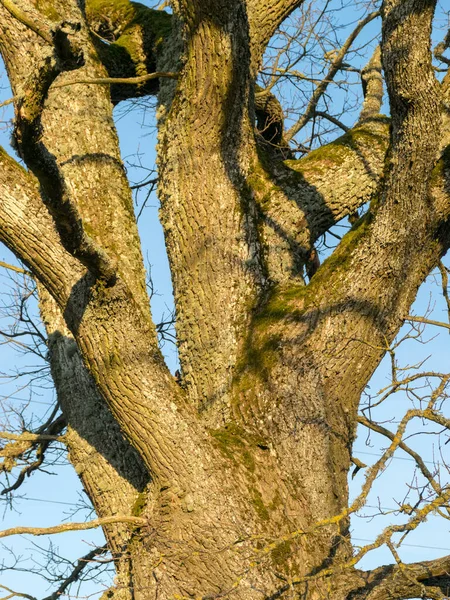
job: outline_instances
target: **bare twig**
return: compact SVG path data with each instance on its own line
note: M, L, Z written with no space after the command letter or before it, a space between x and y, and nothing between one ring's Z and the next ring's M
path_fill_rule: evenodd
M424 461L420 455L402 441L400 441L398 445L402 450L408 454L414 459L422 474L427 479L434 491L438 494L442 494L442 489L426 466ZM358 422L368 428L386 437L392 441L394 441L395 435L394 433L382 426L370 420L363 416L358 416Z
M89 85L111 85L115 84L136 85L158 78L167 78L178 79L178 73L174 72L156 72L141 76L128 78L109 78L107 77L103 78L81 79L53 84L52 88L62 88L74 85L82 84ZM0 108L19 100L21 96L14 96L1 103ZM0 2L9 1L7 0L0 0Z
M318 116L326 119L335 125L336 125L346 132L350 131L350 127L348 127L335 117L334 117L323 111L317 111L317 109L314 113L314 116Z
M8 440L22 442L20 441L38 443L43 442L54 441L65 442L64 436L46 435L37 434L26 432L20 434L16 434L5 431L0 431L0 439L4 439Z
M107 545L103 545L105 546L95 548L78 560L76 565L73 570L70 574L61 584L55 592L43 599L44 600L58 600L69 586L70 585L78 580L80 576L82 571L88 566L89 562L97 556L103 554L107 551Z
M32 535L36 536L45 535L51 535L71 531L79 531L93 529L102 526L117 523L125 523L133 526L143 526L148 523L145 519L137 517L124 515L122 516L116 516L106 517L93 520L88 522L68 523L64 523L59 525L48 527L27 527L19 526L0 531L0 538L8 537L14 535Z
M85 84L89 85L93 84L98 85L126 84L131 85L135 85L159 78L166 78L177 79L179 74L175 72L156 72L141 76L128 78L92 78L80 79L54 84L52 88L60 88L80 84Z
M312 96L304 113L300 118L289 130L285 136L287 141L291 140L306 124L314 115L317 106L319 101L327 89L329 82L333 80L343 63L345 56L355 39L365 26L380 15L379 10L371 13L359 22L357 26L348 38L331 63L330 68L325 78L316 88Z
M10 598L19 597L25 598L29 600L36 600L36 598L30 595L21 592L17 592L6 586L2 584L0 584L0 589L2 589L9 593L9 595L1 599L4 600L9 600Z
M22 468L15 482L2 490L1 495L4 495L18 489L24 481L26 476L30 476L32 472L40 468L44 462L46 451L52 441L64 442L64 436L59 436L53 435L60 432L66 427L66 421L63 415L59 416L56 420L53 420L60 407L56 406L48 422L38 429L36 434L39 438L38 442L34 441L27 443L30 440L24 440L22 435L20 440L8 445L2 450L0 450L0 456L4 456L5 460L0 467L7 471L11 471L16 464L17 459L22 456L26 452L38 445L36 453L36 459ZM54 438L52 439L43 439L45 438Z
M408 321L415 322L432 325L441 327L450 330L450 324L439 321L428 319L424 317L410 315L404 320Z

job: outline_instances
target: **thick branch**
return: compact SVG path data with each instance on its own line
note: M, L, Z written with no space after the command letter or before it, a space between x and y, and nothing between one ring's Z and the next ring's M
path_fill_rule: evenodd
M9 0L1 0L1 3L12 16L19 21L29 29L35 33L40 37L46 42L50 44L53 44L53 39L48 27L41 27L34 15L34 18L31 18L18 7L13 1Z
M371 200L378 190L383 172L385 156L389 143L389 120L383 116L366 121L335 141L312 152L300 160L288 160L282 163L261 157L261 165L255 168L248 181L262 213L265 224L265 238L269 273L272 280L280 282L298 279L317 239L339 220L356 211L358 207Z
M369 573L366 586L354 590L351 596L352 600L383 600L388 597L394 600L401 600L416 597L440 598L435 593L437 588L441 593L443 599L448 597L450 586L450 555L439 559L415 563L381 567Z
M450 208L442 160L433 172L440 140L440 100L429 54L430 29L432 13L428 2L420 3L420 11L415 3L401 1L403 17L389 21L390 26L399 28L395 35L391 34L383 56L389 61L402 61L401 65L384 65L392 88L407 98L401 103L393 103L396 122L389 174L366 216L359 220L306 286L300 283L296 286L286 276L284 285L274 286L271 297L252 321L246 348L253 358L253 365L249 360L235 386L236 410L247 426L268 437L279 456L286 456L283 466L294 476L292 464L303 473L302 492L309 498L317 514L325 514L335 502L337 515L347 503L346 494L337 495L334 490L346 487L345 478L351 463L348 441L352 439L360 396L390 342L400 328L420 285L431 269L435 267L448 243L448 220ZM335 465L332 476L323 480L320 500L317 496L317 479L307 473L329 473L331 464ZM308 453L305 449L323 443L321 456ZM328 166L325 160L323 177L330 185L339 178L328 179ZM378 171L380 177L384 163L382 152ZM353 171L348 171L354 185L358 180ZM372 192L377 189L378 179L371 186ZM284 205L280 197L278 211L283 210ZM406 82L402 78L406 72L409 76ZM309 225L300 221L299 228ZM430 181L434 186L430 195Z
M43 104L44 94L35 96L36 104L32 104L28 95L24 113L19 112L18 127L30 144L21 144L27 159L37 173L65 244L75 256L87 264L94 278L78 265L78 277L60 292L61 283L66 281L71 269L64 269L66 260L48 266L60 287L55 289L41 278L45 286L52 294L83 351L85 361L93 373L104 397L119 409L114 413L130 436L136 438L136 432L131 433L134 424L149 427L158 437L162 433L149 416L147 420L135 412L136 401L145 403L148 411L155 401L163 417L163 405L180 392L164 364L158 349L156 330L151 320L145 286L145 274L130 191L121 159L116 132L113 125L108 91L102 86L69 86L56 89L50 88ZM85 77L89 79L104 76L104 71L96 59L85 28L73 28L73 46L79 48L85 62L74 72L61 72L58 85ZM1 44L16 43L35 59L33 90L41 85L42 66L47 64L45 53L41 55L33 49L15 21L10 21ZM18 55L8 55L8 69L21 72L22 66ZM141 447L145 446L146 464L150 469L149 452L155 459L157 450L140 440ZM77 3L72 1L70 9L83 22ZM125 393L120 387L123 377L132 381ZM45 227L41 227L38 244L45 240ZM163 434L163 438L170 439L173 428ZM96 280L103 275L110 287ZM170 461L163 457L164 465L171 471ZM118 275L117 285L112 285L116 279L107 275L111 273ZM12 249L17 251L17 240L11 240ZM39 255L48 259L49 252L45 250ZM23 235L28 229L24 226L17 234ZM17 214L17 228L23 226ZM54 245L57 251L61 246L58 240ZM29 250L30 244L27 239L24 247ZM165 429L164 418L158 424ZM147 378L147 386L141 385ZM111 355L113 346L115 359Z
M381 49L378 45L369 62L363 70L361 74L364 96L364 101L359 120L361 122L368 118L372 118L380 113L383 97L383 80L381 70Z
M39 280L55 295L60 297L63 302L68 299L72 285L83 274L84 270L63 248L51 218L40 197L36 182L28 173L3 151L0 151L0 166L1 170L0 183L0 239L28 267L35 277Z
M99 517L121 514L131 515L138 494L151 495L151 490L145 488L149 482L149 475L140 458L124 437L118 424L104 402L84 365L75 341L68 330L58 306L45 289L39 286L39 294L41 315L49 337L50 365L60 407L67 421L68 427L65 439L70 461L78 475ZM131 535L129 528L119 522L118 524L105 526L105 534L114 557L118 557L118 566L121 562L120 557L126 551Z
M247 6L253 50L253 61L256 68L258 68L267 44L283 21L297 8L303 4L303 0L249 0L246 2Z
M284 117L284 113L281 105L277 98L270 91L262 89L258 84L255 89L255 110L257 121L257 127L264 139L276 146L283 145Z
M86 0L86 17L91 30L97 34L93 39L96 49L110 77L115 79L136 78L136 81L115 81L111 89L111 96L113 103L130 98L156 93L159 88L157 78L144 78L157 70L157 65L167 39L170 35L172 24L172 16L162 11L153 10L135 2L127 2L115 3L108 0Z

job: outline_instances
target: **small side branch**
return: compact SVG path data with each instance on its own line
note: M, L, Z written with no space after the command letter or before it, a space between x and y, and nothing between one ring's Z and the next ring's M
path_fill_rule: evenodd
M70 585L78 580L82 572L96 556L103 554L107 551L107 547L105 544L104 546L95 548L78 560L73 570L70 574L61 584L56 591L42 600L58 600Z
M346 132L350 131L350 127L348 127L335 117L323 111L315 111L314 116L316 116L324 118L335 125L342 129L345 133Z
M0 590L5 590L9 594L1 599L4 600L8 600L16 597L25 598L29 600L37 600L36 598L28 594L20 592L17 592L8 587L4 585L0 584Z
M134 77L121 77L87 78L60 83L55 83L51 89L68 87L70 86L83 84L88 85L114 85L118 84L129 85L138 85L155 79L166 78L177 79L179 75L177 72L155 72L146 75ZM21 96L14 96L1 103L0 104L0 108L21 100Z
M37 528L39 527L15 527L0 531L0 539L14 535L35 535L33 536L50 535L72 531L82 531L117 523L123 523L138 527L146 525L147 521L142 518L124 515L122 516L116 516L106 517L93 520L88 522L70 523L64 523L56 526Z
M8 270L10 270L14 272L31 276L31 273L28 271L19 267L17 267L8 263L1 261L0 262L0 267L2 267Z
M428 481L430 485L437 494L441 494L443 490L427 467L424 461L420 455L402 441L400 441L398 445L400 449L401 449L412 457L416 463L422 474ZM358 416L358 422L368 428L388 438L392 443L395 439L395 434L384 427L362 416Z
M59 88L66 87L78 84L99 85L128 84L126 85L137 85L154 79L163 78L177 79L179 74L176 72L155 72L146 75L128 78L110 77L103 78L81 79L57 84L53 84L53 88Z
M444 328L450 330L450 324L439 321L428 319L424 317L409 315L405 320L407 321L420 323L432 325Z
M47 435L43 435L30 433L26 432L21 434L16 434L4 431L0 431L0 438L7 440L21 442L28 442L37 443L53 441L57 441L64 442L64 436Z
M450 66L450 60L442 54L450 47L450 29L446 35L443 41L438 44L435 48L434 53L435 58L446 64Z
M33 471L38 470L44 462L47 450L50 444L55 441L65 443L65 437L57 435L66 427L66 419L61 415L56 419L44 425L37 433L25 432L21 434L14 434L7 432L0 432L0 438L13 441L13 444L7 444L0 452L0 456L5 459L0 465L0 470L10 472L16 466L17 460L36 448L36 455L33 461L22 468L15 482L10 486L3 489L0 495L4 495L17 489L23 484L25 477L29 477ZM58 411L57 407L54 412Z

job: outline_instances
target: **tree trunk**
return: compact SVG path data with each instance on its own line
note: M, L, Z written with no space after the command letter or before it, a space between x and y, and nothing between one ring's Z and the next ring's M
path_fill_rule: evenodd
M300 2L245 0L174 2L174 16L163 16L127 2L52 0L44 11L40 2L22 2L26 10L19 19L0 2L1 48L16 100L15 144L31 173L25 173L12 159L0 154L2 206L0 216L0 237L39 279L42 316L48 330L53 378L68 427L68 454L99 516L142 516L148 524L132 531L125 523L103 528L117 566L116 584L104 597L133 599L218 598L230 595L243 600L300 596L306 600L380 598L375 586L394 581L398 570L363 573L354 568L349 530L348 477L360 395L406 316L420 284L447 248L449 204L439 152L441 145L441 94L432 70L429 45L434 2L387 0L383 6L383 65L391 101L392 131L386 118L368 114L350 133L301 160L284 160L255 136L255 81L264 48L276 27ZM159 91L159 196L175 296L181 379L177 383L162 360L145 290L145 276L130 192L117 143L108 88L91 80L105 77L107 67L112 74L145 75L150 68L178 73L177 80L160 78L158 85L113 87L112 100ZM371 207L312 278L304 280L317 239L336 222L370 200ZM422 588L399 586L398 599ZM95 41L88 27L110 40L108 45ZM429 568L438 578L446 567L438 563ZM17 208L28 209L29 221L18 219ZM388 146L389 172L382 178ZM416 578L426 578L417 566Z

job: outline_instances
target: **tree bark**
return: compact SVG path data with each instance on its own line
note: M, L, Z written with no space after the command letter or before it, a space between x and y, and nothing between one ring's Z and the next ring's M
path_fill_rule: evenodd
M354 569L348 526L348 476L360 394L407 315L420 284L449 246L448 164L439 154L447 134L440 107L447 88L436 81L431 64L429 42L434 3L429 0L384 1L382 54L392 119L376 115L368 100L361 121L341 138L300 160L284 160L280 152L272 153L255 133L255 79L263 50L276 27L300 2L251 0L174 2L173 17L130 2L54 0L48 3L21 2L25 17L19 19L0 1L1 50L16 99L15 139L29 173L4 153L0 153L0 237L30 269L40 284L41 312L48 331L52 371L62 411L68 421L68 454L99 516L142 516L149 524L133 531L121 524L105 525L105 534L117 565L116 587L104 597L143 599L236 597L245 600L300 595L306 600L399 597L446 589L448 561L414 564L403 584L399 566L366 573ZM159 92L159 191L162 217L174 286L182 385L171 376L161 356L145 290L145 275L131 198L112 120L112 101ZM370 201L370 207L308 283L305 277L317 239L338 221ZM147 75L155 69L179 73L176 80L112 87L78 82L110 75ZM379 106L379 79L369 84Z

